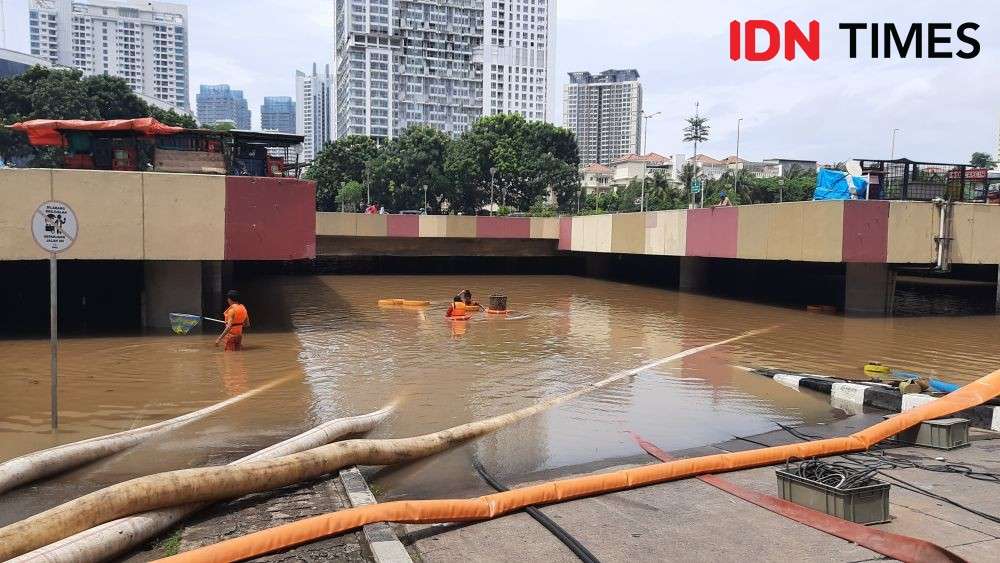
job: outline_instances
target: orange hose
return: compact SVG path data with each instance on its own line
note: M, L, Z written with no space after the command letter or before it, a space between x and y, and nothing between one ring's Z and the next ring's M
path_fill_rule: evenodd
M170 557L164 561L191 563L240 561L349 531L375 522L430 523L473 521L490 519L534 505L544 505L696 476L777 464L793 458L811 458L863 451L875 444L923 421L946 416L983 403L1000 394L1000 369L944 397L893 417L850 436L693 458L549 482L471 499L400 501L358 507L305 519Z

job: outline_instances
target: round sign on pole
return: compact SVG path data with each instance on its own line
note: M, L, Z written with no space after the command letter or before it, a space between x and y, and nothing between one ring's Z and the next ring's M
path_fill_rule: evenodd
M51 253L61 253L70 248L76 240L78 233L78 225L76 215L68 205L59 201L46 201L39 206L32 217L31 225L33 237L36 243L44 250Z

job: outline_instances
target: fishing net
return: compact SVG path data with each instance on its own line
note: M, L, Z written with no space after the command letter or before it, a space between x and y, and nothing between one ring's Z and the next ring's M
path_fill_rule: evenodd
M172 329L176 334L187 334L201 323L202 317L197 315L174 313L170 313L169 316Z

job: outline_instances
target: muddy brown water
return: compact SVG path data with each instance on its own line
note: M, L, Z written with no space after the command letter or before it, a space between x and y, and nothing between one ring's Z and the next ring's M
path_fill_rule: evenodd
M426 498L482 490L470 464L474 456L504 479L514 483L535 472L555 472L586 464L610 464L640 453L625 432L634 430L668 450L692 447L774 429L774 422L822 422L844 415L823 396L785 388L736 366L772 366L797 371L857 377L868 359L957 382L968 382L1000 366L1000 352L993 344L1000 321L995 317L855 319L584 278L556 276L318 276L264 278L242 289L258 328L248 331L245 352L225 354L212 347L213 334L63 339L60 354L61 430L53 435L48 428L48 342L44 340L0 340L0 460L54 445L131 428L177 416L290 374L291 381L176 431L162 434L131 450L58 477L10 493L0 505L0 524L108 484L152 472L227 462L334 417L364 413L398 400L398 414L371 436L400 437L429 432L517 409L679 351L773 325L773 331L651 369L626 382L598 391L449 452L403 467L374 474L375 486L385 498ZM442 319L449 298L466 286L483 299L492 291L503 289L515 314L509 320L478 315L460 326ZM432 299L428 309L379 308L379 298Z

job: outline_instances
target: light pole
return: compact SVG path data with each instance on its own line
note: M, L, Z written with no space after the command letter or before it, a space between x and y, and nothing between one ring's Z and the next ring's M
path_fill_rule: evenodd
M372 202L371 197L370 172L370 161L366 159L365 164L365 179L367 198L367 205L371 206Z
M740 152L741 124L744 118L738 118L737 129L736 156L736 168L734 172L733 189L734 196L737 192L738 188L738 178L741 166L739 154Z
M649 120L654 117L663 113L659 111L651 114L643 114L644 124L644 133L642 152L641 156L645 159L648 149L648 136ZM644 205L646 180L648 175L648 161L644 160L643 165L643 172L641 192L640 203L640 211L644 213L645 209Z
M895 146L896 134L901 130L897 128L893 128L891 132L890 137L890 160L894 160L894 156Z
M490 174L491 177L490 182L490 216L494 215L495 202L494 197L495 175L497 171L495 167L490 167Z
M428 199L427 195L428 189L427 183L423 185L424 197L424 206L423 210L425 215L428 214Z

